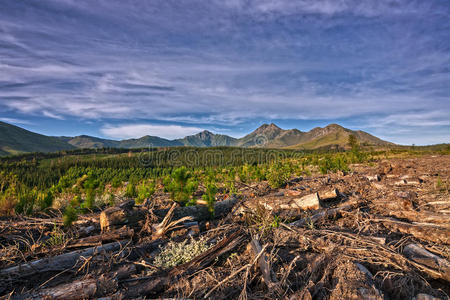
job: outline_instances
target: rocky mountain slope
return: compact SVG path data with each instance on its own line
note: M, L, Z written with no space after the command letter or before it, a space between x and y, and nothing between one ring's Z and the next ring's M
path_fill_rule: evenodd
M264 124L249 134L241 138L237 139L226 135L216 134L206 130L194 135L188 136L181 139L170 140L154 136L144 136L140 138L117 141L84 135L73 137L50 137L31 132L16 126L0 122L0 155L5 155L29 152L48 152L81 148L134 148L157 147L187 146L200 147L228 146L249 147L287 148L296 149L345 148L350 134L354 135L361 144L380 146L393 144L382 140L363 131L354 131L335 124L331 124L323 128L317 127L307 132L303 132L297 129L283 129L274 124Z

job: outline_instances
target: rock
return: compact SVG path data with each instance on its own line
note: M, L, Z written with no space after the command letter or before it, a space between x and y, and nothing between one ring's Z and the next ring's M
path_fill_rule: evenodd
M292 207L299 208L303 210L316 210L320 208L321 208L318 193L312 193L314 194L307 195L303 197L295 199L293 199L293 203Z

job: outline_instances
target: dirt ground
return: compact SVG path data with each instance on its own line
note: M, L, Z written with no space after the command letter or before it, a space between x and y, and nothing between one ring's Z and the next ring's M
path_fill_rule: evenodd
M70 231L59 229L63 221L57 212L31 217L13 217L0 219L0 294L5 299L86 299L90 298L115 299L151 299L156 298L201 299L450 299L450 156L431 155L426 156L382 160L372 163L351 166L351 172L293 178L283 189L272 190L266 182L238 185L239 192L235 196L219 195L214 220L206 220L201 210L178 208L168 212L171 203L167 195L159 190L148 205L138 206L128 203L109 210L101 217L99 212L81 216ZM158 265L155 258L169 245L201 239L205 241L208 249L179 265L167 268ZM184 216L192 216L177 225L169 223Z

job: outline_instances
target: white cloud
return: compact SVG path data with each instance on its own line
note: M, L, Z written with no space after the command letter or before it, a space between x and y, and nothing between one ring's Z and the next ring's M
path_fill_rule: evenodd
M192 135L198 133L204 129L196 127L188 127L176 125L162 125L140 124L123 124L125 125L110 126L106 126L101 129L101 133L109 137L118 139L139 138L146 135L155 136L171 139L182 138L188 135Z
M64 117L57 115L48 111L44 110L43 112L42 110L42 114L47 117L55 119L63 120L64 118Z
M27 120L23 120L14 118L2 117L1 119L0 117L0 121L7 122L5 123L22 124L31 124L33 123Z

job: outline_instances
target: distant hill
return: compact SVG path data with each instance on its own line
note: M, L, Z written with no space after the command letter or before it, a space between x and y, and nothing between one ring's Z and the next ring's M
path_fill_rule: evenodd
M287 147L289 148L296 149L316 149L329 147L331 146L343 148L347 147L349 135L354 135L359 143L364 145L379 146L394 145L394 144L380 139L363 131L355 131L348 129L336 124L331 124L323 128L317 127L307 132L302 133L301 138L298 143Z
M363 131L354 131L335 124L331 124L323 128L317 127L307 132L303 132L297 129L283 129L274 124L264 124L249 134L241 138L237 139L226 135L216 134L206 130L194 135L188 136L181 139L170 140L154 136L146 136L136 139L128 139L120 141L100 138L84 135L73 137L50 137L31 132L16 126L0 122L0 155L8 155L29 152L50 152L80 148L134 148L157 147L187 146L202 147L227 146L303 149L342 148L347 147L349 134L355 135L360 144L379 146L394 144L382 140Z
M237 145L243 147L259 147L257 146L265 147L282 148L294 145L300 142L303 133L296 129L285 130L280 128L275 124L271 123L272 124L264 124L251 133L238 140Z
M188 136L182 139L177 140L185 146L207 147L222 146L232 146L236 145L237 139L230 137L226 135L216 134L211 133L210 131L205 130L195 135Z
M28 152L54 152L62 150L67 150L76 149L76 147L56 137L51 137L35 133L7 123L0 122L0 155L10 155Z
M165 147L177 146L181 146L185 145L177 140L170 140L162 138L155 136L147 136L149 135L137 139L133 139L123 140L119 142L119 147L122 148L134 148L157 147Z
M120 142L119 141L104 139L99 138L85 135L80 135L82 136L70 137L60 137L68 143L77 148L104 148L113 147L111 148L119 147Z

